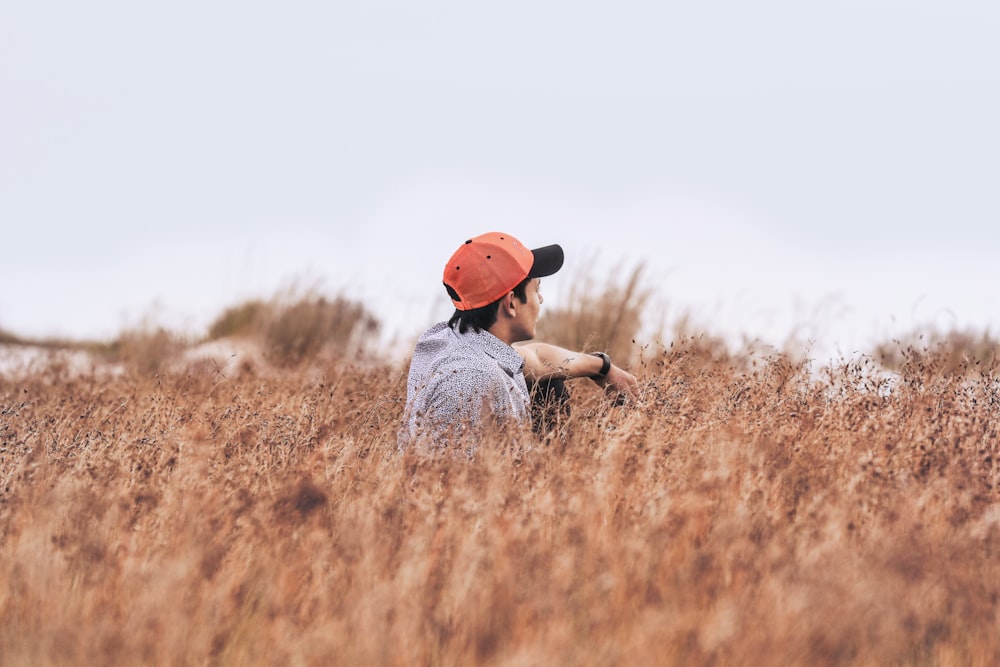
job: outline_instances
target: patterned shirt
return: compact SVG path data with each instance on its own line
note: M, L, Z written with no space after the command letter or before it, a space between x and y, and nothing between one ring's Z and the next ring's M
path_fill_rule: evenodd
M399 434L399 447L404 448L415 443L433 448L457 441L470 453L474 450L478 436L476 432L485 422L493 419L524 424L530 423L529 395L523 373L524 365L522 357L510 346L486 331L461 333L442 322L433 326L418 339L412 359L408 377L406 410Z

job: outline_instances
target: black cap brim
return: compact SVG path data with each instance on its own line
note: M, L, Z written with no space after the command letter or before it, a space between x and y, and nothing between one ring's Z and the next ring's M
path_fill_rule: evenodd
M549 276L555 273L562 267L564 260L564 253L562 248L557 243L532 250L534 259L532 267L528 275L529 278L536 278Z

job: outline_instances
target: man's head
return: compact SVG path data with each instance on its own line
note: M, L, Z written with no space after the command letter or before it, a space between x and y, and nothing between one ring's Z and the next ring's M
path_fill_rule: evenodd
M444 270L443 282L457 310L449 322L454 326L458 324L464 333L469 327L477 331L493 327L502 308L508 308L510 315L519 318L517 325L524 330L521 335L533 336L534 324L541 298L537 292L538 278L554 274L561 268L564 260L563 250L558 244L530 250L510 234L492 232L469 239L451 256ZM514 299L530 308L519 308Z

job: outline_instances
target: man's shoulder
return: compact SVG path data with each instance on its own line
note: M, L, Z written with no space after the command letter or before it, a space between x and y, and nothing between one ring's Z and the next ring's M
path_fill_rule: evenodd
M427 330L418 340L411 361L411 379L419 378L421 383L425 385L455 377L474 377L487 372L475 349L469 346L459 333L455 331L444 322Z
M449 334L454 332L447 322L443 321L431 326L420 335L418 341L434 339L439 339L447 337Z
M414 356L427 360L432 359L440 363L462 363L464 359L471 363L483 355L486 349L482 340L490 336L481 332L469 332L463 333L450 326L445 321L431 327L420 336L415 347Z

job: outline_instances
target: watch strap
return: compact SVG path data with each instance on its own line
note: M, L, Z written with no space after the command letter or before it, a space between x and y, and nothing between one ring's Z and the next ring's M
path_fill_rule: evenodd
M591 355L599 357L604 361L601 370L596 374L590 377L597 380L605 378L610 370L612 365L611 360L608 354L604 352L592 352Z

